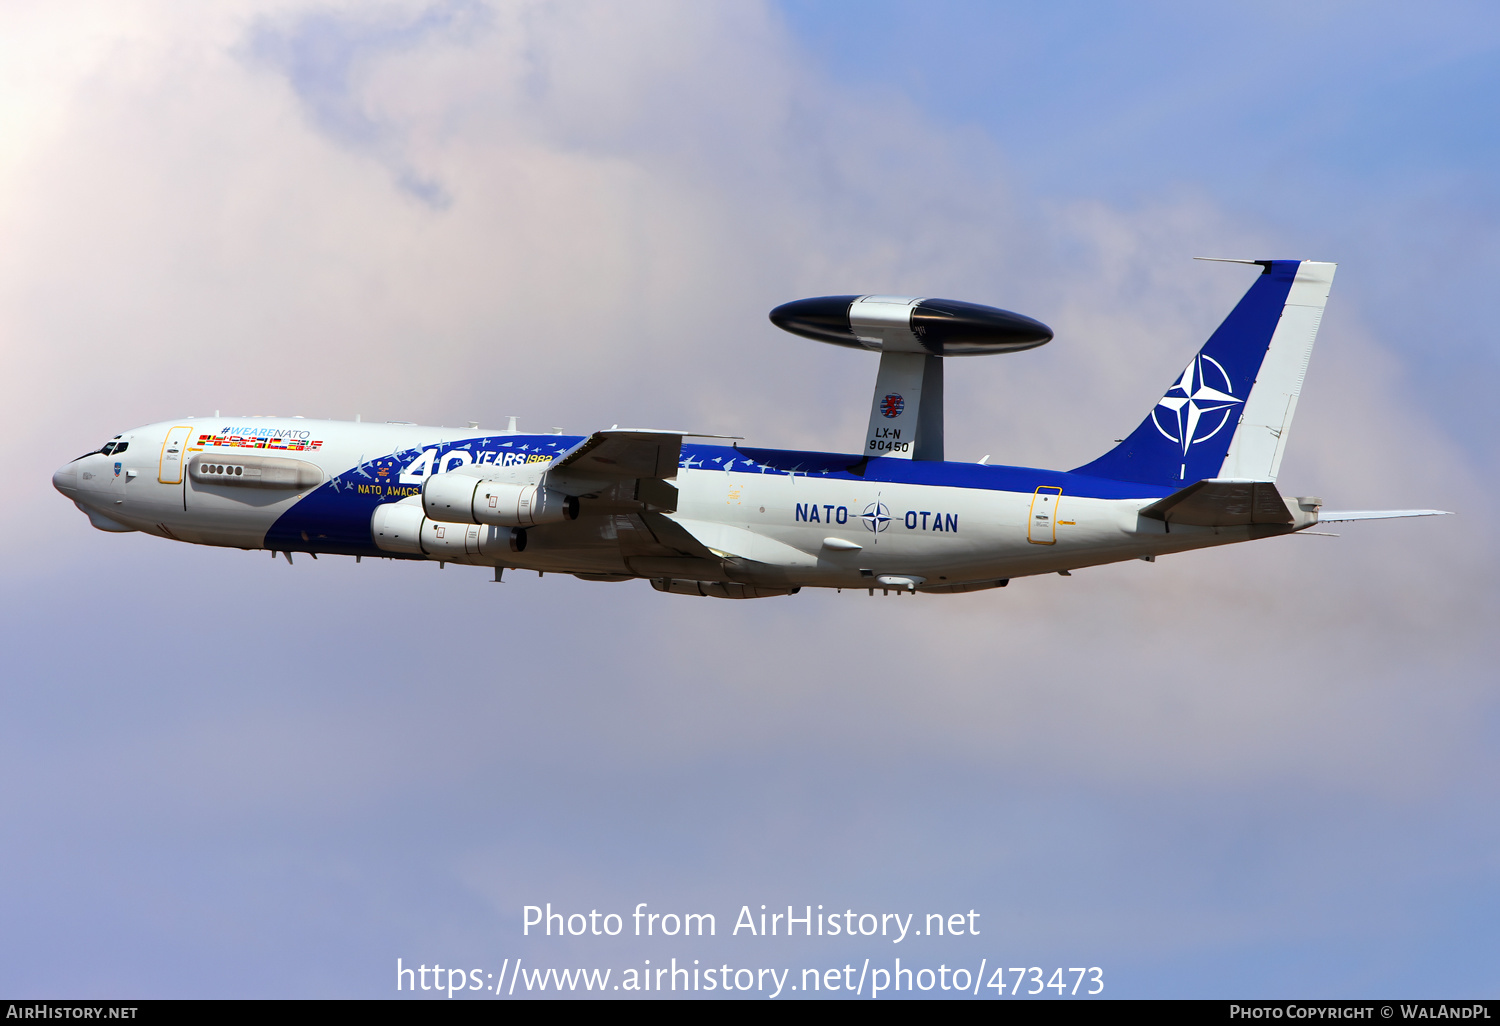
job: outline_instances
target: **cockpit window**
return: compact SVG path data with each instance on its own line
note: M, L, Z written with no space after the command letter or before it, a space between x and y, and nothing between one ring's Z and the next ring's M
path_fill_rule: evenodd
M129 443L124 441L119 441L111 440L103 445L100 449L91 451L76 458L75 462L93 455L99 454L108 455L114 455L122 453L127 450Z

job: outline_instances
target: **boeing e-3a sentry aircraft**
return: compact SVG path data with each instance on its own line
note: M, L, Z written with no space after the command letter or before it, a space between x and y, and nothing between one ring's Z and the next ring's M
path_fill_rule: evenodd
M940 299L873 295L824 297L788 303L770 313L775 325L809 338L880 354L867 437L855 455L755 448L676 430L609 428L584 437L502 431L278 418L181 418L127 431L56 471L53 484L104 531L138 531L191 543L297 553L395 557L467 564L566 573L597 582L647 578L658 591L725 598L791 595L803 587L854 588L887 594L968 592L1004 586L1016 578L1289 534L1323 522L1431 515L1437 510L1323 511L1321 498L1281 496L1275 482L1336 265L1320 261L1244 261L1262 268L1248 292L1128 437L1094 461L1067 471L944 461L943 415L945 359L1026 350L1051 341L1051 329L1025 316L989 307Z

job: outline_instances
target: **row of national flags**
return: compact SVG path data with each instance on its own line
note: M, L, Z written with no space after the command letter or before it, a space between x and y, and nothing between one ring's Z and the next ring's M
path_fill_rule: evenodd
M222 435L203 434L198 437L198 444L202 446L254 448L284 451L304 451L320 449L323 441L294 438L272 438L256 436Z

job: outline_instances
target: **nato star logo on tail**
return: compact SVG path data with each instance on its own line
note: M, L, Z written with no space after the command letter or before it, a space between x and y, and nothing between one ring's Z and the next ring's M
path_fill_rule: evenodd
M1169 388L1152 412L1152 419L1159 432L1168 439L1181 445L1184 456L1193 444L1207 440L1219 432L1232 416L1232 406L1244 402L1232 394L1232 383L1224 367L1211 357L1199 354L1185 369L1177 382ZM1221 387L1208 384L1211 379Z

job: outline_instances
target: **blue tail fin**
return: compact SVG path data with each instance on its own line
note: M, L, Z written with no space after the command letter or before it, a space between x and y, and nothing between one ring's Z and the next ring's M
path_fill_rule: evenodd
M1073 472L1154 485L1179 486L1200 480L1225 477L1271 480L1276 476L1305 370L1333 276L1334 264L1294 261L1256 261L1264 270L1241 300L1132 434L1109 452Z

